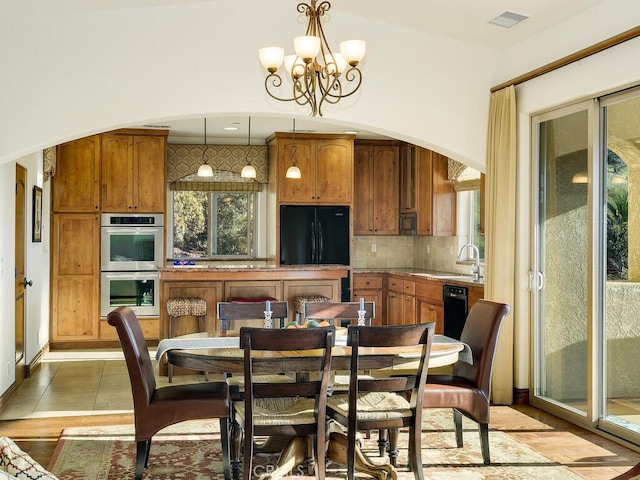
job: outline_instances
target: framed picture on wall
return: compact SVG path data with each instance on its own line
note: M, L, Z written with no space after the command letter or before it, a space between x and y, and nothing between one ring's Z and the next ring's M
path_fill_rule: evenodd
M33 186L33 194L32 235L32 242L41 242L42 234L42 189L37 186Z

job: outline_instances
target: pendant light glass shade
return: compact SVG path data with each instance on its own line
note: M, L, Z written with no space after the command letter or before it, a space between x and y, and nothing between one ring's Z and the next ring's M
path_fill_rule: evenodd
M299 168L295 165L291 165L287 170L286 174L286 178L299 179L301 178L301 172Z
M241 173L241 177L246 178L256 178L256 172L255 168L251 165L245 165L242 170Z
M199 167L197 175L200 177L213 177L213 171L211 166L207 164L204 164Z
M203 164L198 168L197 176L202 177L213 177L213 171L211 166L207 164L207 159L206 154L208 146L207 145L206 119L206 116L204 119L204 138L203 153L202 158Z

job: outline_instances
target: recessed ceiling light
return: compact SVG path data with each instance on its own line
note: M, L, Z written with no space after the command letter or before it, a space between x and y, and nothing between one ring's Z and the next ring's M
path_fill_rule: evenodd
M530 17L511 12L505 12L497 17L489 21L488 23L504 27L509 28L525 20Z
M238 130L238 127L233 126L231 127L224 127L224 130L229 131L233 131Z
M355 130L346 130L342 132L345 134L354 134L354 135L359 133L359 131Z

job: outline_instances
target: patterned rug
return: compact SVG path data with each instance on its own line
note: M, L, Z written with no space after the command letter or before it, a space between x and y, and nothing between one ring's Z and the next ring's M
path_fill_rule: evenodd
M562 466L541 455L502 432L489 430L492 465L484 467L480 451L479 436L475 424L465 419L464 448L456 449L451 410L425 410L423 426L423 451L424 475L426 479L498 479L521 480L529 479L544 480L573 480L581 478ZM62 480L118 480L134 477L135 445L132 426L113 426L109 427L86 427L68 428L63 431L48 468ZM147 469L144 476L145 480L178 480L223 479L218 424L216 420L187 422L167 428L154 437ZM405 468L407 432L401 432L398 480L412 480L415 476ZM363 450L373 463L382 463L385 459L377 456L377 433L373 432L370 439L364 439ZM254 462L254 471L256 478L270 469L277 461L277 456L261 455ZM326 478L346 478L344 466L329 462ZM290 475L298 477L305 476L301 470L297 469Z

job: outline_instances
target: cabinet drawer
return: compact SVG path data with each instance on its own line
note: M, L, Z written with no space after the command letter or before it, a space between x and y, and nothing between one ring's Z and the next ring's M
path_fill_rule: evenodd
M372 275L356 274L353 281L354 289L382 289L382 283L383 283L381 275Z
M420 298L428 299L437 304L442 304L443 300L442 294L442 290L443 284L434 282L435 283L428 283L418 282L416 285L416 296Z
M393 277L389 277L388 282L388 289L395 292L403 293L404 289L403 280L399 278Z
M415 295L416 288L416 284L414 281L410 280L403 280L403 292L407 295Z

